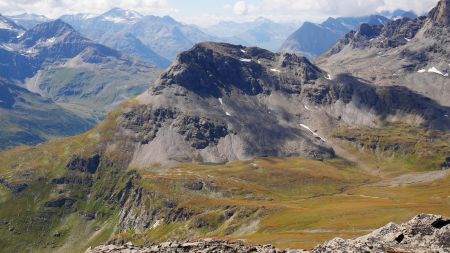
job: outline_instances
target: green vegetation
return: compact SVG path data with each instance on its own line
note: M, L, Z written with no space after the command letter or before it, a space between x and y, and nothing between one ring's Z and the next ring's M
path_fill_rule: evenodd
M252 243L270 243L280 247L310 248L319 243L337 236L348 238L364 234L391 221L402 223L418 213L435 213L450 216L449 174L441 170L440 165L449 149L448 134L400 126L393 126L384 130L366 129L338 130L335 135L342 145L359 159L359 164L340 158L321 162L295 158L266 158L222 164L178 164L170 166L157 165L146 168L128 168L133 145L117 131L118 117L122 111L115 111L100 126L80 136L55 141L32 148L24 147L0 153L0 179L4 180L0 187L0 251L69 252L83 252L87 247L105 243L108 239L130 240L137 244L178 239L209 238L244 239ZM77 167L70 169L67 164L75 157L88 159L95 154L101 154L101 162L94 174ZM360 162L368 166L361 170ZM24 189L18 190L22 184L28 185ZM135 105L131 102L124 107Z
M106 112L113 110L122 102L138 95L145 91L152 83L159 74L159 70L142 66L135 66L134 75L131 77L128 69L123 69L123 66L114 66L111 63L110 70L104 67L100 70L94 65L85 64L77 67L52 67L43 71L39 78L37 85L46 95L59 103L64 107L79 115L87 116L93 119L98 118L103 118Z
M342 128L335 132L334 137L343 141L349 150L359 153L361 159L375 167L383 168L385 172L395 173L419 171L429 171L441 169L444 161L450 154L450 133L436 130L416 128L406 125L399 124L395 125L391 125L381 129L367 128Z

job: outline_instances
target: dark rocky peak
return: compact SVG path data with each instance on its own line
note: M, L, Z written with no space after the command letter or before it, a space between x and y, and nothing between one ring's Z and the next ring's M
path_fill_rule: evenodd
M337 43L334 48L332 48L329 54L334 54L340 52L345 45L350 45L354 48L365 48L370 47L372 40L380 36L383 26L381 25L371 25L367 23L362 23L359 27L357 31L353 31L349 32L346 36Z
M39 41L51 39L52 41L59 37L66 37L70 35L71 37L75 37L79 39L85 39L68 24L59 19L56 20L44 23L37 25L33 28L29 30L20 38L20 42L25 46L29 47L34 45Z
M303 56L299 56L295 54L286 53L281 56L282 60L282 68L288 69L296 73L296 75L300 77L302 83L307 83L311 81L317 80L325 74L320 68L311 63L309 59Z
M158 91L168 86L175 85L181 86L202 96L207 96L220 97L223 92L229 92L232 90L238 90L246 95L269 94L275 90L281 90L291 93L295 93L300 92L302 84L314 82L317 79L325 76L324 72L310 62L307 58L298 56L291 54L276 54L260 48L252 47L249 48L222 43L205 42L195 45L192 49L182 53L178 57L175 63L160 79L154 90ZM282 83L280 79L282 74L283 78Z
M435 8L431 10L429 14L429 18L436 24L443 26L449 26L450 24L450 0L440 0L438 4Z
M410 40L414 38L418 32L423 26L425 19L424 17L414 19L406 18L402 18L395 20L384 26L380 32L379 39L376 40L370 45L379 48L395 48L407 44Z
M363 23L359 28L357 35L367 38L371 39L376 37L379 36L383 26L377 25L371 25L367 23Z
M415 37L419 30L423 27L427 17L421 17L413 19L406 17L394 20L384 25L371 25L366 23L361 25L357 31L351 31L333 47L327 55L329 56L340 52L346 45L350 45L354 48L358 48L362 49L371 47L382 48L395 48L406 44Z

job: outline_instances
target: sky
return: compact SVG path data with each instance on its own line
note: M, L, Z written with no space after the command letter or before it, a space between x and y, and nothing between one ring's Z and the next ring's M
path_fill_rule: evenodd
M250 21L262 16L278 22L291 22L300 23L306 21L320 22L328 17L351 16L359 16L377 13L383 11L392 11L397 9L412 10L420 14L427 13L439 0L0 0L0 13L8 15L18 14L23 12L41 14L51 18L56 18L65 14L85 13L100 14L114 7L134 10L149 15L169 15L180 21L201 26L208 26L223 21Z

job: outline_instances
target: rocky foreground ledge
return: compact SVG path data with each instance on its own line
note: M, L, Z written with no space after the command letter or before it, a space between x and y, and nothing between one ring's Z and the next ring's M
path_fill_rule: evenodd
M316 247L310 251L290 249L284 250L277 249L271 245L259 246L250 246L246 245L241 242L233 242L214 240L206 240L193 242L179 243L169 242L141 247L134 246L130 243L123 245L105 245L97 247L94 249L88 249L85 253L154 253L158 252L167 253L188 253L192 252L211 253L248 253L252 252L265 253L330 253L335 252L358 253L363 252L418 253L430 252L435 253L445 253L450 252L450 220L441 216L436 215L420 214L409 221L400 225L390 223L383 227L374 231L367 235L351 240L346 240L339 238L334 239Z

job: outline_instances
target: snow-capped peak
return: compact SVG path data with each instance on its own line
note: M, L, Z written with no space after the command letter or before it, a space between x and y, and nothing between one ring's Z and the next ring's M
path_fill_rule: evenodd
M123 23L136 21L145 17L141 14L135 11L131 10L126 10L118 8L114 8L101 16L103 20L112 22L117 23Z

